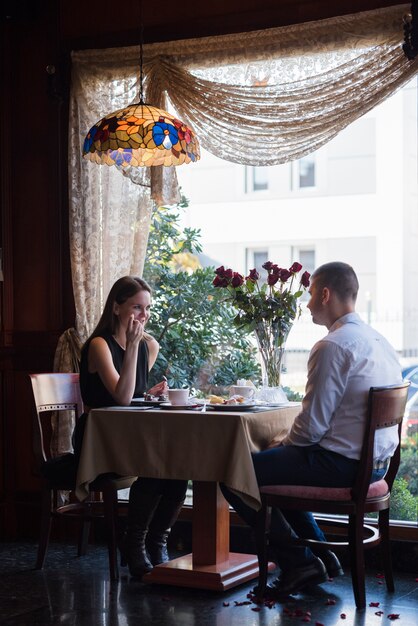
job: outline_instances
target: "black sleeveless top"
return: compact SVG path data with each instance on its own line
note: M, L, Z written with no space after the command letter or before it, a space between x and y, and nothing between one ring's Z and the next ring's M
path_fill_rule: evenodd
M82 398L85 405L90 408L97 408L117 405L118 403L108 391L101 380L98 373L90 373L88 370L88 355L89 343L82 351L80 366L80 385ZM139 345L135 388L134 397L141 397L148 388L148 358L149 354L147 340L142 340ZM104 334L100 335L106 342L110 350L115 368L119 373L121 372L125 351L110 334Z

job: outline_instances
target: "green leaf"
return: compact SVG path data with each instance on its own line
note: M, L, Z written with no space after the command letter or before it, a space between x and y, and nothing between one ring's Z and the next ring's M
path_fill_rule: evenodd
M255 291L256 287L255 283L252 280L248 279L247 279L245 284L246 284L247 291L250 293L252 293Z

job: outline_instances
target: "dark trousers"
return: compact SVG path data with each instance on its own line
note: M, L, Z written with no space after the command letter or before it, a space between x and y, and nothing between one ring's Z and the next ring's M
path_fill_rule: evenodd
M353 485L357 473L358 461L324 449L315 444L307 447L295 446L280 446L252 454L255 472L259 486L288 484L330 487L349 487ZM278 565L285 571L308 563L314 559L312 552L307 548L292 545L291 541L299 536L324 541L325 537L311 513L296 511L283 511L273 509L270 533L270 542L276 551ZM257 512L244 503L239 496L229 490L225 485L220 485L224 496L246 523L255 528ZM372 482L383 478L385 470L373 471Z

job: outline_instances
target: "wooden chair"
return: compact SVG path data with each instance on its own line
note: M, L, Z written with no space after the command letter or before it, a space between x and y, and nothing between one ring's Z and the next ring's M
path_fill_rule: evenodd
M40 537L35 568L42 569L47 551L52 523L52 519L62 516L76 518L82 523L78 546L78 555L83 556L86 552L91 521L99 517L104 519L107 536L110 577L112 581L119 578L117 554L118 535L117 526L119 507L118 490L129 488L137 477L121 477L105 475L98 477L90 486L90 496L87 501L78 502L71 493L71 503L59 504L59 491L74 492L76 485L76 464L74 455L70 453L57 457L51 462L50 446L51 440L51 413L56 412L58 417L61 411L74 411L76 419L83 413L83 406L79 384L79 373L42 373L30 375L36 410L36 416L34 428L34 452L41 473L42 489Z
M388 591L394 591L394 585L391 560L389 534L390 493L400 462L400 441L402 421L406 404L409 382L393 386L371 387L369 394L368 411L361 457L356 481L352 488L325 488L309 486L282 485L260 487L262 507L259 513L256 535L260 573L259 590L260 598L265 594L267 581L267 549L271 507L276 507L283 510L313 511L319 513L348 516L348 519L324 518L328 525L345 525L345 541L333 541L321 542L309 539L299 538L294 544L322 549L348 548L350 558L352 583L356 606L360 609L364 608L366 599L365 590L364 549L380 544L385 578ZM390 427L398 424L399 442L384 479L370 485L370 480L373 468L373 451L376 430ZM365 522L364 515L371 512L377 512L377 526Z

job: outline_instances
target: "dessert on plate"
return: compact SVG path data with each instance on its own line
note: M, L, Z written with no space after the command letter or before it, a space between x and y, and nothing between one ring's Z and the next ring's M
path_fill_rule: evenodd
M223 398L220 396L214 395L212 394L208 396L209 404L235 405L244 403L246 399L242 396L236 394L227 399Z

